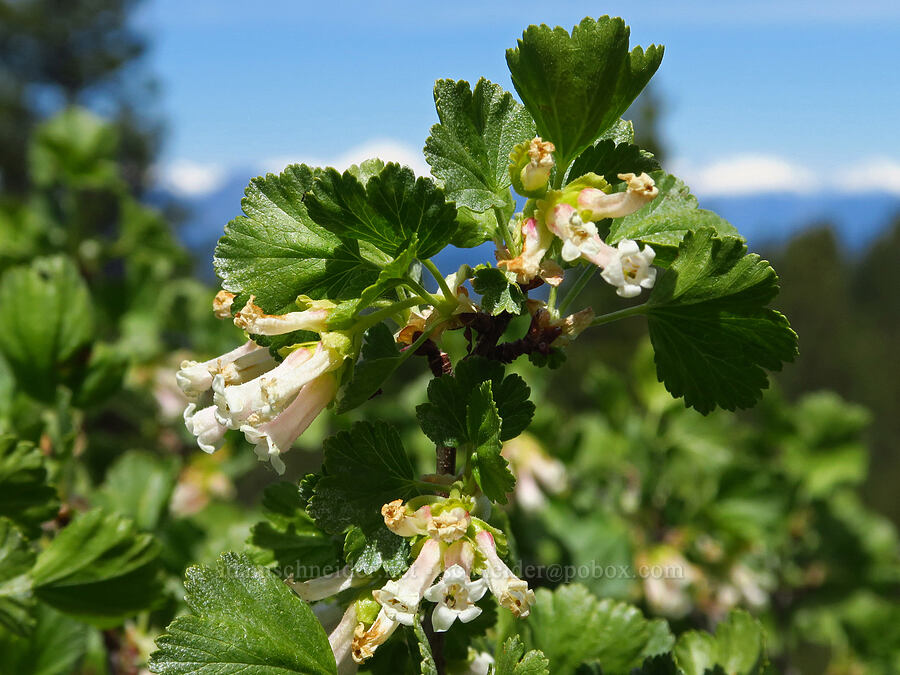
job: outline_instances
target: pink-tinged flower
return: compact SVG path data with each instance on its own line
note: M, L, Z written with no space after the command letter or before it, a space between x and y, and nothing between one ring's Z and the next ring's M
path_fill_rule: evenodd
M189 400L194 401L211 388L216 375L221 374L226 383L231 384L253 378L276 366L267 348L260 347L251 340L243 345L223 355L202 363L190 360L183 361L179 370L176 374L176 383Z
M422 547L417 558L400 579L395 581L388 581L382 589L373 591L373 596L382 606L387 618L412 627L419 604L426 590L431 586L441 569L441 545L436 539L427 539Z
M301 388L325 373L338 367L343 360L343 356L334 350L327 348L320 342L314 350L300 348L291 353L274 369L248 382L229 386L223 375L218 375L213 379L214 400L219 420L230 428L237 429L246 424L256 427L271 419L289 405Z
M437 604L432 613L432 624L435 632L444 632L448 630L454 621L458 619L463 623L467 623L478 617L482 611L475 603L482 598L488 588L485 579L471 580L467 571L461 565L452 565L444 573L440 581L425 592L424 598Z
M638 210L651 201L658 195L658 191L652 178L644 172L639 175L631 173L619 174L619 178L627 182L627 190L623 192L608 194L599 189L593 188L585 188L578 194L578 207L588 220L595 221L607 218L618 218L626 216Z
M514 616L521 618L527 617L530 612L530 606L534 603L535 597L534 592L528 588L527 583L514 575L497 554L494 539L490 532L483 530L476 535L476 545L479 552L485 557L486 568L482 575L489 588L496 598L500 605L512 612Z
M189 432L195 436L198 445L205 453L212 453L221 447L227 428L218 422L215 414L216 406L210 406L197 411L197 405L191 402L184 411L184 419L185 425Z
M598 266L603 270L601 276L608 283L616 287L618 296L629 298L639 296L642 288L652 288L655 282L657 272L651 266L655 256L654 250L647 245L641 252L637 243L627 239L620 241L616 248L607 244L599 237L595 224L583 221L576 209L565 203L554 205L548 223L549 229L563 240L561 254L564 260L571 261L582 258Z
M544 142L540 137L536 137L529 142L528 153L530 160L521 170L520 175L522 186L529 193L541 190L548 185L551 172L554 165L554 160L552 154L555 150L553 142Z
M542 269L542 262L553 241L553 235L544 225L534 218L528 218L521 225L522 241L522 249L520 255L511 259L499 259L497 266L508 270L516 274L518 283L528 283L536 277L541 275Z
M353 640L351 644L351 657L358 665L373 656L376 649L390 637L399 625L397 621L390 618L386 609L382 608L372 625L367 630L362 622L356 626Z
M224 319L231 318L231 310L236 294L224 290L220 290L213 299L213 310L214 314L217 318Z
M455 507L441 512L441 513L432 517L427 524L427 530L429 535L433 538L447 543L455 541L465 535L470 523L470 516L467 510L462 507Z
M599 237L597 229L593 222L587 222L583 221L576 209L566 202L555 205L550 212L547 223L549 230L563 241L561 252L561 257L568 262L583 258L593 261L602 250L605 245Z
M475 555L474 548L470 542L464 539L461 539L456 541L447 548L443 555L443 566L445 570L455 565L464 569L468 575L473 567Z
M617 248L611 251L601 274L603 279L617 288L616 293L621 297L630 298L639 296L642 288L650 289L654 286L657 274L657 270L651 266L655 257L655 251L649 246L645 246L642 252L636 242L627 239L619 242Z
M285 472L285 465L280 455L289 450L297 439L332 401L337 391L337 379L332 373L325 373L302 387L292 402L272 419L259 425L243 424L240 428L248 442L253 443L256 454L260 461L269 460L279 476Z
M251 296L244 307L234 316L234 324L251 334L266 335L280 335L299 330L306 330L320 333L326 330L326 324L335 305L329 301L308 301L309 308L303 311L292 312L282 315L273 315L265 314L261 308L254 303L255 296Z
M348 607L340 621L329 633L328 640L336 661L338 675L351 675L357 672L358 666L352 655L355 635L357 626L360 625L358 620L356 603L352 602Z
M381 511L385 524L391 531L400 536L409 537L426 534L428 522L431 518L431 506L426 504L413 512L403 503L402 498L383 505Z
M330 597L350 588L366 583L366 577L354 573L348 566L346 566L339 571L303 582L287 582L300 598L308 602L315 602Z

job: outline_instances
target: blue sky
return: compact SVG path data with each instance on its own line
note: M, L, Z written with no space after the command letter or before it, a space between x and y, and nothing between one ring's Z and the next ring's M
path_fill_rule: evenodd
M663 130L675 168L694 180L697 189L711 193L791 184L785 190L805 191L845 185L857 190L880 180L892 191L900 192L900 136L897 132L900 86L895 51L900 35L900 2L874 0L849 11L847 2L769 2L541 2L347 2L313 3L285 0L148 0L138 20L151 39L150 65L163 86L162 112L168 117L170 131L161 166L162 176L208 188L231 169L272 169L291 159L339 163L355 159L360 152L379 150L414 163L435 116L430 90L439 76L475 80L483 75L511 89L504 54L529 23L571 26L586 15L621 14L632 27L632 44L665 43L666 55L655 83L667 106Z

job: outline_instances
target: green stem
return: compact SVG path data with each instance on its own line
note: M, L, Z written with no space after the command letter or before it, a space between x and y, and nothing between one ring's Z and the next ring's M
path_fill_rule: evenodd
M556 301L558 290L558 286L551 286L549 292L547 305L550 312L553 316L557 316Z
M515 239L509 231L508 220L505 222L501 208L494 205L493 209L500 233L501 233L505 247L512 257L518 256L520 252L519 248Z
M431 259L426 259L421 261L437 282L446 299L456 301L456 295L450 288L446 282L439 269Z
M649 309L648 303L641 304L597 317L591 322L590 326L598 326L631 316L640 315L646 313Z
M598 268L597 266L590 264L583 267L579 275L571 286L567 291L559 306L559 313L564 313L581 292L596 272Z
M410 276L408 274L403 281L406 285L417 293L424 304L429 304L436 307L441 304L441 300L433 295L418 282Z
M402 301L396 302L385 308L362 316L356 326L357 331L364 330L388 318L390 318L398 312L408 308L422 304L422 299L418 297L414 297Z

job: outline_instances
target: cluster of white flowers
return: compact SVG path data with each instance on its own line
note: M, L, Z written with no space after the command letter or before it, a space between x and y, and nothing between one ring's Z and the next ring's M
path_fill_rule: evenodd
M335 397L338 381L334 373L346 356L340 348L323 339L311 346L298 346L279 364L265 347L261 347L251 340L231 352L205 362L183 361L176 377L177 383L189 401L184 416L186 427L196 438L200 449L210 453L220 447L228 429L239 429L254 446L260 461L268 460L280 475L286 468L281 457ZM279 315L266 315L255 303L253 296L234 317L235 324L252 334L278 335L302 329L323 333L333 304L326 302L313 302L308 310ZM222 290L216 297L213 309L217 316L229 316L234 296Z
M377 648L387 640L400 625L412 626L423 599L435 604L430 618L435 632L446 632L456 620L466 624L478 617L483 610L475 604L490 590L500 604L518 617L527 617L535 597L526 582L518 578L500 558L494 538L486 524L473 516L461 502L451 499L438 499L414 509L398 500L385 504L381 510L387 527L400 536L415 538L413 549L419 551L408 569L399 579L388 581L370 594L378 604L377 616L367 624L359 618L358 603L351 603L342 620L331 633L330 642L341 672L353 672L352 667L371 657ZM365 582L364 578L346 568L339 573L291 585L300 597L310 602L318 601Z
M627 184L624 192L611 193L576 181L562 190L549 191L537 204L533 214L521 223L521 253L513 259L501 250L498 255L498 265L516 273L519 282L526 283L539 276L549 281L547 269L550 261L544 259L556 237L562 242L560 254L566 263L582 259L601 267L603 279L617 288L617 293L623 297L637 297L643 288L653 288L657 271L651 267L656 253L648 245L642 251L634 240L619 240L617 247L610 246L600 237L595 223L604 219L625 217L645 206L659 194L652 178L646 174L623 173L617 176ZM536 137L528 151L533 160L522 169L522 181L528 180L527 190L533 191L547 186L553 164L553 146Z

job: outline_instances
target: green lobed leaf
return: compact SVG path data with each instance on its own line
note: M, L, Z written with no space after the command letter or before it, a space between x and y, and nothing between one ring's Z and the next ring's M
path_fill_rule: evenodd
M586 18L569 33L561 27L529 26L515 48L507 50L507 61L514 85L526 107L535 119L538 134L556 145L558 166L566 166L617 121L628 108L659 67L663 54L663 48L652 45L645 51L639 46L629 52L629 29L621 19L605 16L597 20Z
M361 352L361 360L355 365L351 379L340 390L336 398L336 413L341 414L361 405L370 399L392 375L402 362L402 355L389 328L383 322L366 330L365 339Z
M168 510L169 502L174 489L179 467L170 459L142 451L132 450L121 455L108 470L103 484L95 494L96 503L111 512L115 512L132 519L141 530L152 531L158 526Z
M611 139L601 139L589 147L574 160L567 174L567 182L589 173L594 173L601 176L611 185L621 182L617 175L624 173L649 173L659 170L660 164L652 154L631 143L617 142Z
M355 540L353 550L357 557L367 548L374 548L383 560L395 559L402 546L402 538L387 530L380 513L382 505L398 498L406 500L419 493L415 483L416 472L404 449L399 435L393 426L382 422L358 422L348 431L342 431L326 439L323 445L324 461L324 474L316 484L307 509L317 525L327 532L338 534L354 526L359 527L365 543ZM373 560L370 550L369 561Z
M78 667L84 656L90 631L89 627L43 604L38 604L35 609L36 621L34 628L26 639L0 630L0 673L14 675L70 675L83 672Z
M381 269L375 282L363 290L357 298L340 303L335 309L328 321L328 329L333 330L339 330L351 328L360 312L369 306L374 301L402 283L415 261L415 252L412 248L399 253L395 259L387 264Z
M55 488L46 484L47 476L44 456L32 444L24 441L17 441L13 436L0 436L0 517L9 517L27 536L36 537L40 532L40 524L56 516L59 506Z
M538 650L525 651L525 647L518 635L514 635L505 641L496 659L493 671L494 675L549 675L549 660Z
M124 618L154 606L161 597L162 590L158 564L159 544L151 535L138 533L133 522L97 509L77 516L39 555L31 574L36 597L59 610L103 627L115 626Z
M503 270L490 267L483 267L476 270L472 281L473 289L481 295L481 308L487 313L493 316L506 312L516 315L520 315L525 297L519 286L515 281L515 273L511 280Z
M525 108L499 86L483 78L476 83L473 91L467 81L437 80L434 90L434 99L440 123L432 126L424 151L434 176L441 180L447 197L475 212L486 212L494 207L505 208L511 205L510 180L507 170L510 152L516 144L534 137L535 131L534 123Z
M438 672L427 636L422 626L420 615L417 613L414 623L414 633L417 640L421 659L421 666L420 671L421 675L438 675Z
M282 313L296 310L295 300L299 295L336 300L353 298L378 278L378 266L363 256L358 243L351 238L342 239L313 222L303 202L304 195L312 186L316 171L305 165L290 165L279 175L272 174L252 179L242 200L243 215L228 223L215 251L214 266L226 290L239 294L235 305L240 305L250 294L255 295L257 304L270 313Z
M267 521L258 523L252 527L250 543L271 553L271 557L278 565L282 576L292 575L295 580L303 581L337 571L341 566L340 546L336 540L322 532L307 513L297 483L278 482L266 487L263 498L263 508Z
M530 389L521 377L514 374L504 377L504 365L479 357L469 357L459 363L453 376L432 379L428 386L428 401L416 407L416 414L423 432L435 443L456 447L468 441L467 406L474 391L485 381L491 382L494 401L502 421L500 440L505 441L518 436L529 424L534 413L534 405L529 399Z
M679 637L674 649L675 662L684 675L700 675L719 666L730 675L752 675L760 672L765 662L764 631L760 623L744 610L733 610L726 619L716 627L715 635L696 631L688 631Z
M150 670L161 675L185 675L199 673L206 675L222 675L246 672L258 675L283 675L290 672L306 675L337 674L337 667L325 632L307 604L300 599L270 571L253 565L246 556L225 552L214 566L196 566L188 569L185 580L186 600L192 614L176 618L157 640L158 650L151 656Z
M498 222L494 211L490 210L480 213L463 206L457 206L457 228L453 238L450 243L459 248L472 248L492 239L498 226Z
M537 589L535 603L525 625L526 645L540 649L549 660L550 668L554 675L568 675L574 673L582 663L598 663L605 675L626 673L643 662L648 646L659 642L658 625L644 618L638 609L630 605L608 599L601 600L590 594L586 588L577 584L560 586L554 591Z
M359 526L348 529L344 544L344 556L348 565L356 572L362 574L374 574L383 569L390 577L399 577L408 567L408 560L410 548L408 540L391 532L385 526L372 529L366 533Z
M429 258L444 248L452 237L456 228L456 211L452 203L445 202L444 195L431 179L423 177L416 178L411 169L389 162L379 174L373 176L364 184L350 171L341 174L332 168L327 169L316 179L306 200L306 206L313 221L340 237L367 242L391 257L395 257L401 252L412 247L420 258Z
M58 384L66 381L66 376L81 365L78 359L87 356L83 352L93 336L93 310L88 288L74 264L66 257L37 258L29 265L9 269L0 280L0 313L9 318L0 334L0 349L16 376L20 387L37 398L52 399Z
M17 635L26 636L34 625L34 620L30 614L33 603L31 595L31 582L27 574L35 559L35 554L22 534L8 518L0 518L0 626Z
M468 437L473 446L472 463L472 474L485 495L494 502L507 503L506 495L514 489L515 481L507 461L501 454L502 446L500 439L501 419L493 399L491 380L482 383L471 395L466 413Z
M654 348L658 376L673 396L684 397L686 404L705 414L717 406L730 410L754 406L769 383L765 370L780 370L783 363L793 361L797 353L797 338L784 315L765 307L778 292L777 277L770 265L755 254L746 254L745 242L733 237L718 237L712 229L686 233L674 263L657 283L648 300L647 311L650 337Z
M658 196L642 208L626 217L613 220L607 238L608 243L614 245L623 239L632 239L652 246L657 255L653 264L667 268L677 255L678 247L687 232L707 228L714 229L719 236L725 235L740 238L738 231L728 222L713 212L698 208L698 202L684 183L674 176L659 171L651 174L659 190Z

